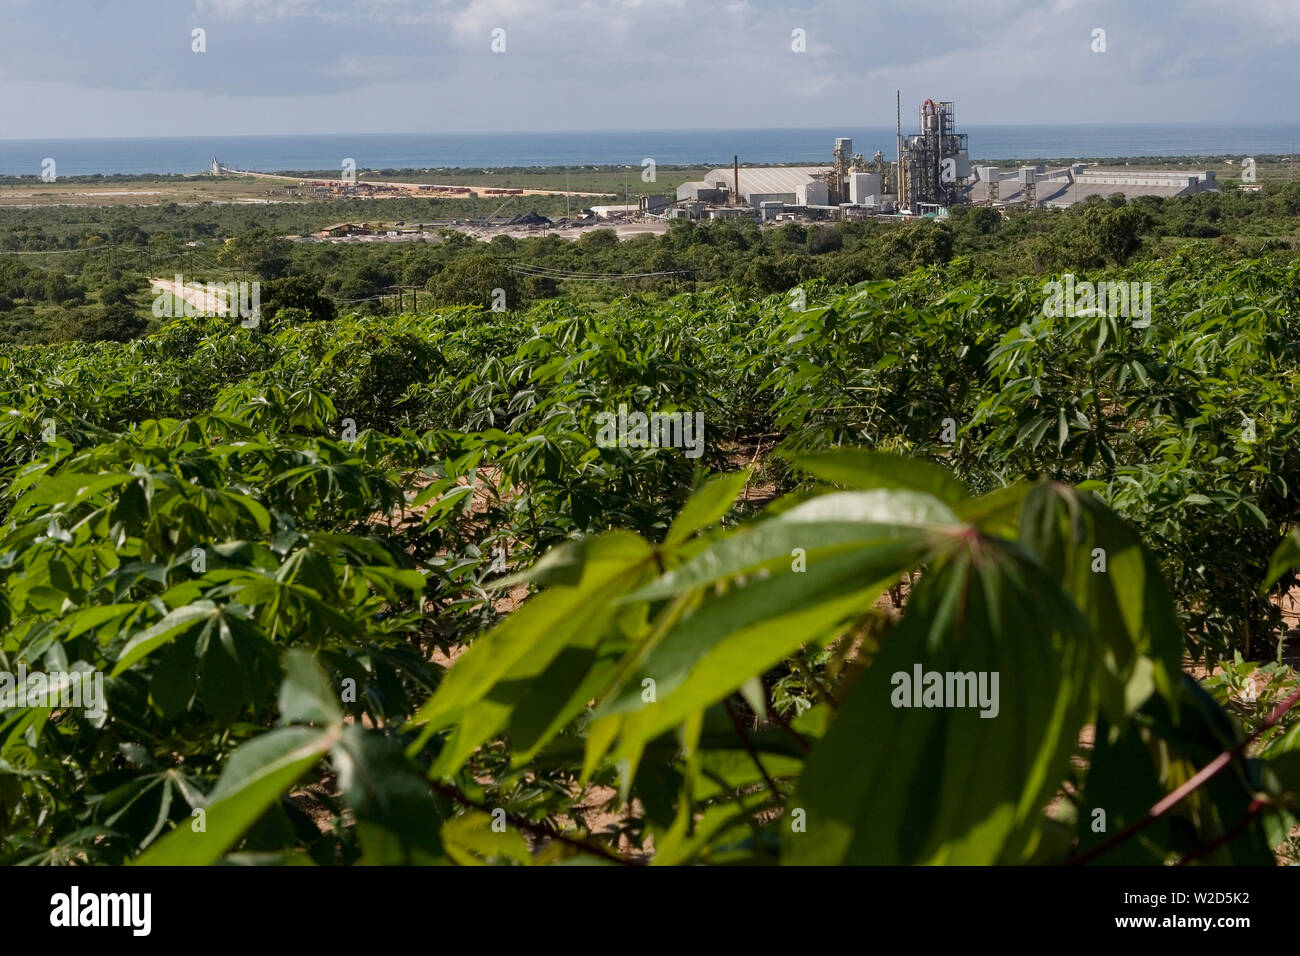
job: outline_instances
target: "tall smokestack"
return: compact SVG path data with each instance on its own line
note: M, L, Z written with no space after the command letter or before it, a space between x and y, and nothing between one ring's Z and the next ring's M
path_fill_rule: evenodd
M733 165L734 193L733 198L735 203L739 204L741 200L738 181L738 155L733 155Z
M901 91L896 90L896 125L898 172L896 185L898 208L904 208L904 189L903 180L904 176L901 152Z

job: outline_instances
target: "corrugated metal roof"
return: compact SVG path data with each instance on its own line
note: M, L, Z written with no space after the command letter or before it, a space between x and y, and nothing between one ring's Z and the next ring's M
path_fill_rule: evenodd
M745 196L752 194L794 194L798 186L813 180L816 175L831 171L831 166L807 167L755 168L741 167L739 177L740 193ZM729 188L734 182L733 168L719 168L710 171L706 176L706 181L712 184L720 183Z
M1198 191L1198 186L1165 185L1173 175L1182 178L1198 174L1194 172L1163 173L1152 171L1135 172L1089 168L1072 183L1060 177L1064 170L1051 170L1041 175L1054 177L1050 179L1040 179L1036 185L1035 197L1038 202L1059 206L1068 206L1092 196L1104 198L1121 193L1129 199L1145 196L1169 198ZM1022 200L1021 185L1014 176L999 181L999 202L1016 203ZM1126 175L1135 178L1147 178L1151 182L1140 184L1117 184L1090 182L1088 172L1100 177ZM987 183L977 182L970 187L968 197L971 202L982 202L988 199Z

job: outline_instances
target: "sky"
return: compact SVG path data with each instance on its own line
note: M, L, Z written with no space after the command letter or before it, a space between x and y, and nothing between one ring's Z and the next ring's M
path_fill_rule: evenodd
M748 0L128 0L0 0L0 139L266 134L811 127L893 125L894 89L902 89L906 121L923 98L955 100L960 125L1176 122L1292 123L1300 119L1294 91L1300 55L1300 0L896 0L820 0L811 4Z

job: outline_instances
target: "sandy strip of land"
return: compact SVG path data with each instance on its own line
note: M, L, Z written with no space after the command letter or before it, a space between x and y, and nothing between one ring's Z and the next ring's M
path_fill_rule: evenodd
M175 297L179 297L203 315L226 315L229 311L229 305L221 295L210 291L205 287L200 287L197 283L190 285L179 284L172 280L156 278L149 280L153 289L169 292Z
M421 189L442 189L461 188L478 192L504 188L499 186L463 185L455 187L428 183L408 183L393 181L368 179L353 181L326 179L310 179L242 170L228 170L229 175L246 176L297 183L305 181L325 183L335 187L366 185L393 187L406 190L419 194ZM526 188L521 188L519 192L512 195L539 195L602 198L616 196L616 193L602 193ZM427 198L468 198L467 193L448 193ZM493 196L479 198L509 198Z

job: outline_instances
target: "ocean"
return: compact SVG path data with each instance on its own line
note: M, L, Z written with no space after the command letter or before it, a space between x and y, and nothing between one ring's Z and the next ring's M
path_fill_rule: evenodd
M94 174L193 173L204 171L214 156L231 168L267 172L287 170L340 170L343 158L353 158L360 169L389 169L444 167L477 168L520 166L638 165L647 157L662 165L729 165L734 154L744 163L828 163L835 137L851 136L856 150L869 158L879 148L889 160L896 154L893 127L840 127L836 128L482 133L244 136L36 140L0 140L0 175L39 175L45 157L55 158L59 176ZM1292 153L1300 142L1300 125L1255 126L1205 123L1201 124L1047 125L958 127L969 135L971 159L1004 160L1211 155L1243 156Z

